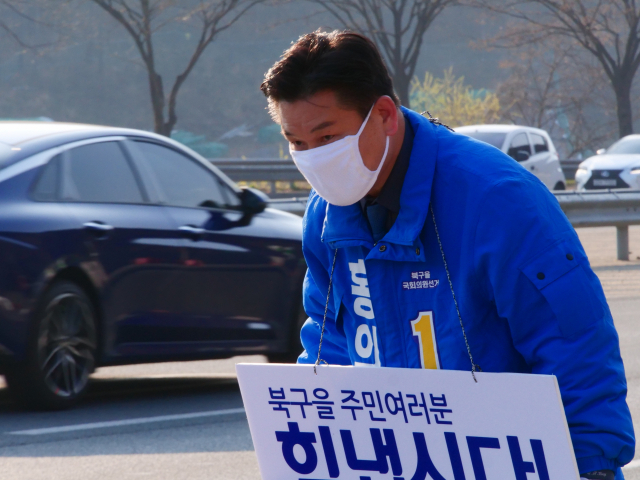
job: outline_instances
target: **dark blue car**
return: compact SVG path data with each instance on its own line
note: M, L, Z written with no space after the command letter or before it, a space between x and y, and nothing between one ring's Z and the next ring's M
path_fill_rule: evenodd
M171 139L141 131L62 123L0 122L0 365L11 391L27 406L42 408L63 408L76 402L86 388L89 375L98 366L152 362L217 358L260 353L279 361L294 359L301 350L298 333L305 316L301 306L301 287L306 268L301 251L301 218L266 207L267 197L252 189L241 189L203 158Z

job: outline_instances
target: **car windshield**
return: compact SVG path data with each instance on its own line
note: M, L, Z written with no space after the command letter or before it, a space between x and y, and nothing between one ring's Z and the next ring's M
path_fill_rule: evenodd
M461 132L464 134L475 139L479 140L494 146L500 149L504 143L506 133L500 132L492 132L474 131L469 132Z
M640 137L624 139L622 139L616 142L610 147L606 151L607 154L640 154Z

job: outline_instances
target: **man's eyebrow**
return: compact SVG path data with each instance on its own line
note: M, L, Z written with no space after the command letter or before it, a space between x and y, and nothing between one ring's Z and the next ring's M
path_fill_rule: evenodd
M327 121L318 125L311 130L310 133L312 133L316 131L321 130L330 126L334 125L337 121ZM282 129L285 136L294 136L294 135L286 130Z
M310 133L326 128L335 124L337 122L335 121L327 121L318 125L311 130Z

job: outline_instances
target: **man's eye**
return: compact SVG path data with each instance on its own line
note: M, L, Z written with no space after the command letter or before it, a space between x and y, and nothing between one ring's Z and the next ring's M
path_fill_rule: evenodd
M298 140L291 142L296 146L302 146L303 142Z
M329 141L330 141L336 136L334 135L326 135L322 137L322 140L326 142Z

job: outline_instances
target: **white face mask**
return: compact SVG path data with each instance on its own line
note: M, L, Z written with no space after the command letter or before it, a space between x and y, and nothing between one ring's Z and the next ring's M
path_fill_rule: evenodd
M377 169L373 172L365 166L358 145L359 139L367 123L373 109L373 106L356 135L348 136L329 144L308 150L300 151L294 151L290 143L290 153L299 170L319 195L333 205L344 206L354 204L363 198L374 185L385 161L389 147L389 137L387 136L384 154Z

